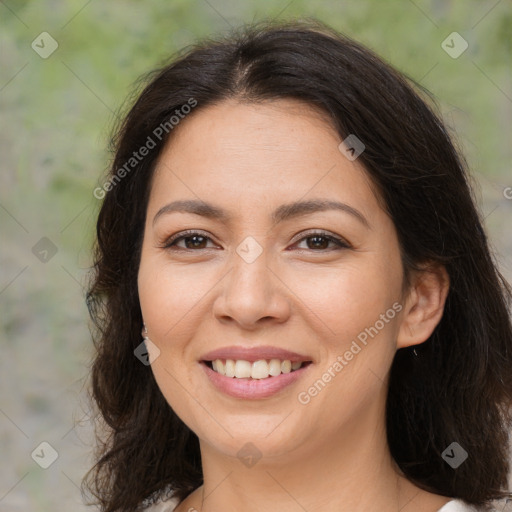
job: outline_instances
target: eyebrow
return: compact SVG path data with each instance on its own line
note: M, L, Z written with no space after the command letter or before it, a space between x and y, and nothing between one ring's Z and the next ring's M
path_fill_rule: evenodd
M361 222L366 228L371 229L370 224L360 211L351 206L344 203L332 200L320 199L313 199L315 200L297 201L282 205L275 209L271 216L272 221L276 224L290 219L318 212L330 210L337 210L350 214ZM205 217L225 223L228 223L232 221L233 216L223 209L210 203L199 200L176 200L162 207L155 215L153 221L153 226L158 218L165 214L169 214L174 212L189 213Z

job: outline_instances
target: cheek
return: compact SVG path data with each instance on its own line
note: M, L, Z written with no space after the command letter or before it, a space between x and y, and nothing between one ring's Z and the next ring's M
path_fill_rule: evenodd
M381 257L374 253L367 253L336 267L311 269L307 273L308 279L300 278L297 270L285 280L293 284L293 292L299 300L295 303L304 310L299 314L310 317L315 324L315 330L322 334L322 339L329 351L340 350L361 332L375 323L395 302L399 301L401 288L400 267L391 261L387 266L381 264ZM385 320L390 320L396 316L393 309ZM391 322L386 322L386 329Z
M202 300L207 300L208 293L213 291L216 280L211 269L197 265L182 266L172 265L160 256L142 260L138 275L139 298L144 319L155 343L163 345L162 350L171 342L182 340L188 325L198 325L195 316L200 314Z
M321 348L321 363L298 399L301 404L313 402L315 410L338 410L342 418L351 414L351 407L362 408L382 392L382 388L396 350L396 340L399 322L398 315L402 307L400 303L401 285L401 264L396 258L383 259L381 254L374 252L363 255L356 261L325 273L316 272L313 279L302 283L297 292L308 307L321 321L315 321L315 330L318 344ZM340 405L340 396L344 403L353 405L345 407Z
M321 349L321 363L312 376L299 391L297 399L307 411L318 411L318 415L323 418L323 429L336 428L352 416L367 413L384 394L386 378L396 350L396 338L398 330L398 314L401 309L399 297L401 282L397 279L392 267L384 276L379 265L366 265L362 267L346 267L329 280L317 280L321 290L303 285L302 293L308 306L322 321L316 323L320 330L316 331L317 342ZM331 411L326 418L325 411Z

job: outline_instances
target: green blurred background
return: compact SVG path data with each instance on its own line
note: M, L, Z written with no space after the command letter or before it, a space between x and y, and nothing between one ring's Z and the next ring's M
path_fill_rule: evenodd
M92 436L84 392L92 351L83 289L91 259L90 251L99 202L93 195L109 164L108 137L114 121L138 77L196 39L220 33L244 23L268 17L284 19L315 16L371 48L404 73L428 88L435 96L445 120L469 162L482 214L501 270L508 279L512 279L512 198L511 156L512 88L512 5L510 1L454 0L335 0L281 0L237 1L233 0L65 1L0 0L0 224L1 228L0 293L1 394L0 403L0 511L54 511L85 510L79 491L81 477L90 466ZM457 32L468 42L468 49L455 59L446 53L441 44L453 32ZM40 33L48 32L59 47L44 59L39 54L49 50L51 41ZM40 442L48 442L59 457L45 470L38 464L51 462L52 450Z

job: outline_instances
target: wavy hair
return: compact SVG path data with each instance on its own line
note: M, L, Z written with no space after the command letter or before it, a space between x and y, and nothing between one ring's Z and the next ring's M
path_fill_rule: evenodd
M326 112L342 140L353 133L367 146L359 158L397 230L406 282L410 271L428 263L445 265L451 284L442 318L429 339L417 347L398 349L391 367L386 412L386 428L391 455L408 479L425 490L480 506L506 495L512 391L512 330L508 308L511 302L511 289L499 271L488 244L465 162L427 91L366 48L315 19L277 23L266 21L242 27L216 39L204 39L145 77L144 87L114 132L111 143L114 156L97 221L93 268L86 298L93 325L91 331L96 351L91 367L90 398L99 418L95 464L81 482L105 512L130 512L139 510L144 499L170 489L180 502L203 482L198 438L173 411L158 388L152 372L133 355L141 340L142 318L138 296L137 279L150 185L157 158L173 133L171 128L160 138L153 136L155 147L137 163L130 160L153 133L193 99L198 102L194 112L232 97L248 103L285 98L301 100ZM469 453L468 459L455 470L442 459L442 452L455 441Z

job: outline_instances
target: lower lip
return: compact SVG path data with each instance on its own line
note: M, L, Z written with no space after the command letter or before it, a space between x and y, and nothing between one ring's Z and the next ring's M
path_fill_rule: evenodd
M219 390L232 397L246 399L262 399L272 396L301 378L312 364L311 363L292 372L288 373L282 373L278 376L269 377L264 379L251 379L247 378L241 379L233 377L227 377L216 372L204 363L200 363L211 383Z

